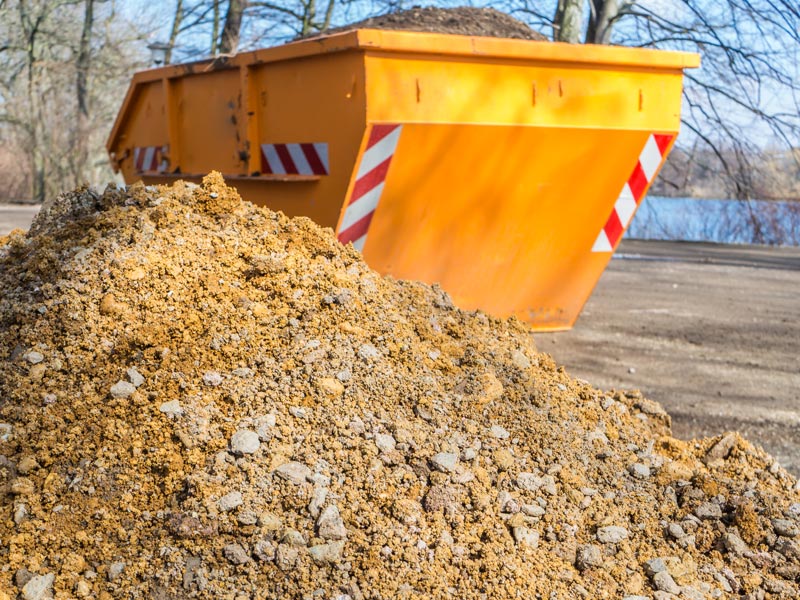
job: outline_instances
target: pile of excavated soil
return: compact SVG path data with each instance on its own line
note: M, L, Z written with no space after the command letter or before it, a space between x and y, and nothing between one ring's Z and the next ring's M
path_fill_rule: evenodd
M111 188L101 195L85 189L65 194L43 209L28 234L15 233L0 242L0 598L338 598L654 598L797 598L800 593L800 492L796 481L767 455L734 434L685 443L669 436L669 418L658 405L634 394L609 396L570 376L537 351L523 325L459 310L435 287L383 278L367 268L354 248L340 246L329 230L244 203L215 173L198 186Z
M324 35L360 28L396 30L505 38L528 40L547 40L545 36L533 30L526 24L506 14L491 8L460 7L456 8L415 7L409 9L370 18L347 26L326 31Z

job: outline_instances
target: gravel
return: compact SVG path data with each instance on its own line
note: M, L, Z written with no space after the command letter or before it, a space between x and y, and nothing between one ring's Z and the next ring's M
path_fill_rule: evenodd
M628 538L629 532L626 528L619 526L606 526L598 528L596 534L597 540L604 544L616 544Z
M789 519L773 519L771 522L774 530L777 535L793 538L800 535L800 528L797 522Z
M258 561L269 562L275 559L276 548L273 542L266 540L259 540L254 545L253 554Z
M297 485L304 483L312 474L312 470L305 465L298 462L288 462L278 467L275 471L275 473L278 477Z
M722 510L718 503L711 502L707 502L702 504L695 509L694 513L698 518L706 520L713 519L720 519L722 516Z
M282 520L276 515L270 512L263 512L258 517L258 524L263 530L274 532L281 530L283 526Z
M312 559L316 563L335 563L341 560L342 555L344 548L344 542L342 541L333 542L309 547L309 553Z
M576 566L581 572L594 567L599 567L603 565L603 559L602 550L599 546L592 544L579 546L576 553Z
M389 434L377 434L375 437L375 441L376 445L381 452L392 452L396 446L396 442L393 436Z
M728 532L723 535L721 539L722 544L726 551L735 555L743 555L749 551L746 543L736 534Z
M651 559L645 562L645 571L648 576L652 577L661 572L667 571L667 566L663 558L657 557L658 558Z
M40 352L34 351L30 351L24 354L24 359L29 363L33 365L39 364L44 360L44 356Z
M223 383L224 379L221 374L215 371L210 371L205 373L204 372L202 379L204 384L208 386L215 387L219 386Z
M220 498L218 502L219 509L224 512L229 512L234 510L243 504L243 497L240 491L233 491Z
M520 508L523 513L528 516L535 518L539 518L543 516L547 512L544 508L537 504L523 504Z
M668 523L667 529L667 533L673 538L677 540L685 536L686 534L684 530L679 523L673 523Z
M503 427L499 425L492 425L490 428L490 432L492 436L496 438L501 440L505 440L510 437L510 433Z
M130 367L126 372L127 377L132 385L137 388L144 384L146 380L142 374L140 374L136 367Z
M436 470L447 473L455 471L458 461L458 455L454 453L438 453L431 458L431 464Z
M241 525L245 526L249 526L257 524L258 520L258 516L255 512L251 511L240 511L237 516L237 522Z
M244 547L236 542L232 544L229 544L223 547L223 556L234 565L242 565L251 561L251 559Z
M181 404L179 400L171 400L161 404L159 407L159 411L163 413L169 417L175 417L180 416L183 412Z
M723 436L715 443L711 447L705 455L705 460L707 464L720 464L729 456L731 451L735 447L737 438L735 434L730 433Z
M241 455L246 454L253 454L259 450L260 446L260 440L257 432L250 430L238 430L232 435L230 443L231 451L235 454Z
M22 589L22 597L26 600L47 600L53 597L52 590L55 576L52 572L47 574L34 576L29 579Z
M119 381L110 388L110 393L113 398L118 399L125 399L131 396L136 391L136 387L132 383L125 381Z
M629 467L629 473L634 477L638 479L646 479L650 477L651 471L649 466L641 463L635 463Z
M329 540L344 540L347 536L347 531L338 509L335 505L328 505L321 513L317 520L317 533L321 538Z
M118 580L122 574L126 566L126 563L121 561L112 563L109 567L107 577L110 582L114 582Z
M680 594L681 588L674 580L668 571L660 571L653 576L653 583L657 590L676 595Z
M512 533L515 540L518 544L524 545L534 549L538 547L540 536L539 532L530 528L522 526L517 526L512 529Z

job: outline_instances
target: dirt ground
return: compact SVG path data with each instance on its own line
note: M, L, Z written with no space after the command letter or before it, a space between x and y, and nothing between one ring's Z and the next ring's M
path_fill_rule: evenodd
M43 207L27 235L10 235L0 242L0 510L0 598L238 598L412 598L482 600L650 597L743 597L768 600L800 599L800 483L765 453L733 433L688 443L671 438L664 409L634 392L605 394L570 376L536 347L525 324L456 309L439 288L378 276L353 247L340 245L331 230L247 204L214 172L200 184L68 191Z
M506 38L529 40L546 40L545 36L533 30L526 24L506 14L491 8L462 7L452 8L422 7L416 6L411 9L374 17L339 28L326 31L324 35L360 28L398 30Z
M40 205L30 205L14 204L8 205L0 204L0 235L4 235L16 228L27 229L33 218L39 210Z
M672 416L675 435L684 438L713 435L722 430L739 430L752 441L763 446L795 475L800 472L800 249L729 246L707 244L625 241L606 271L573 330L563 333L534 335L538 346L566 366L570 373L602 388L639 389L649 398L659 401Z
M800 473L800 259L800 249L625 241L600 281L573 331L534 335L538 346L566 366L570 373L604 389L641 389L647 396L662 403L671 415L675 434L684 438L713 435L723 430L740 430L752 441L763 446L794 474ZM16 227L27 228L38 207L0 205L0 235Z

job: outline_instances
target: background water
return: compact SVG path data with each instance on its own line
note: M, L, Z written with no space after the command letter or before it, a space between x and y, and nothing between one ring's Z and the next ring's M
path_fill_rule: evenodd
M625 236L635 239L685 241L704 241L722 243L800 246L800 202L717 200L648 196L641 204Z

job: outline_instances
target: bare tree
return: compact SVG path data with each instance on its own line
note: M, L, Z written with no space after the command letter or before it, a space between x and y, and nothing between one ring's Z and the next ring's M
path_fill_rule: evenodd
M791 150L800 146L800 7L795 0L537 0L505 0L504 9L538 29L552 31L556 40L697 51L703 55L703 68L686 74L683 142L691 149L692 168L664 170L676 174L670 189L716 190L725 185L723 194L739 198L796 193L793 185L768 184L767 171L788 180L800 170L800 153ZM0 133L4 142L0 150L0 165L10 160L8 155L22 157L14 173L21 173L36 198L105 169L102 143L134 67L143 55L144 39L156 34L124 21L111 0L0 0ZM161 21L169 24L160 31L171 48L169 59L180 61L250 48L320 32L352 20L403 7L403 0L177 0L167 8L158 8ZM774 140L768 157L766 140ZM62 115L76 115L65 123ZM771 171L763 166L782 165ZM457 0L439 0L443 5Z
M213 16L212 20L211 43L210 54L213 56L217 54L219 45L220 12L220 4L219 0L213 0L212 5L212 12Z
M181 24L184 18L184 5L183 0L176 0L176 5L169 37L166 45L166 49L164 61L167 65L172 62L172 53L177 41L177 38L181 30Z
M3 140L0 163L15 165L12 170L23 174L12 191L0 186L0 193L19 195L41 201L48 196L87 180L111 177L102 143L118 106L131 70L136 67L136 49L125 46L132 38L130 25L119 22L112 3L101 0L8 0L0 4L0 39L4 40L0 54L0 134Z
M584 0L558 0L556 11L553 21L554 40L571 43L576 43L580 42L583 25Z
M92 29L94 21L94 0L85 0L84 16L76 60L76 125L73 132L74 136L73 147L76 153L72 162L74 179L79 179L88 161L89 151L87 143L88 137L89 109L89 77L91 65L91 47Z
M621 5L619 0L591 0L589 4L590 14L585 39L586 43L603 44L609 44L611 41L611 35L615 24L620 15L621 10L624 15L627 8L630 3L626 2Z
M776 139L787 149L800 144L800 84L796 51L800 45L800 4L780 0L729 0L701 4L694 0L683 0L673 14L655 12L648 4L636 3L626 7L629 28L623 29L621 20L619 42L635 45L699 51L703 58L703 69L686 72L684 125L689 133L688 139L696 139L713 152L729 184L728 195L737 198L750 198L758 191L754 185L755 160L764 150L764 140Z
M667 3L638 0L558 0L551 3L553 10L550 24L555 40L694 51L702 54L703 68L686 73L684 123L684 138L710 151L697 156L714 156L713 167L721 170L728 185L726 194L736 198L750 198L757 192L755 173L757 158L764 150L764 140L773 139L781 143L784 150L800 146L800 68L797 63L800 50L800 5L794 0L680 0ZM508 0L506 10L542 28L548 24L547 4L536 0Z
M237 50L239 43L241 29L244 12L248 5L247 0L229 0L228 9L221 35L221 40L219 45L220 53L225 54L229 54Z
M401 5L393 0L206 0L177 0L176 10L171 15L173 25L168 42L176 48L168 59L194 59L221 54L230 54L238 50L272 44L325 31L348 20L348 9L354 9L360 17L377 14ZM207 35L211 40L210 47L196 45L196 41Z

